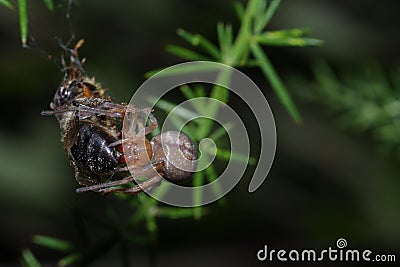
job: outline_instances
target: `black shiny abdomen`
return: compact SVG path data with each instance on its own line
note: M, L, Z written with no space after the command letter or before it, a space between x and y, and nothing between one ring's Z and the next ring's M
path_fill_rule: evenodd
M118 160L120 156L119 152L114 147L110 148L109 144L118 140L112 136L100 127L87 123L80 123L76 144L71 147L71 155L80 171L86 172L101 176L108 173L114 173L118 167Z

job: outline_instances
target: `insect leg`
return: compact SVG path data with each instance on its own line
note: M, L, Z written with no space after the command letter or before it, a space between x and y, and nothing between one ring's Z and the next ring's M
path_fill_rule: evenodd
M125 111L118 110L104 109L97 107L96 108L85 106L69 106L67 107L62 107L56 110L52 111L43 111L42 110L41 115L55 115L62 114L66 112L76 112L83 113L85 116L85 113L90 114L103 115L108 116L113 118L118 117L122 118L124 116L125 112ZM83 116L82 114L78 114L79 116Z
M140 193L149 189L153 186L161 181L161 177L159 176L155 176L133 187L126 188L116 187L111 187L99 190L96 192L103 194L117 193L130 194L136 194Z
M163 166L164 166L164 162L162 161L158 161L151 164L142 167L137 169L132 175L124 178L120 180L108 182L106 183L94 185L83 187L76 189L76 192L79 193L90 191L98 191L102 189L110 188L111 187L123 185L133 182L135 178L144 177L154 177L154 172L155 172ZM127 171L124 168L123 171ZM144 183L147 181L143 182Z

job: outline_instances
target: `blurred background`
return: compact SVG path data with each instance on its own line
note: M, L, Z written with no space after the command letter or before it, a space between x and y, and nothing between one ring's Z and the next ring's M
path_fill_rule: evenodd
M133 266L204 266L237 266L258 265L255 253L265 245L275 249L308 248L323 249L335 245L338 238L346 238L349 248L370 249L375 253L397 254L400 242L400 193L399 114L400 74L399 69L400 25L398 1L350 1L284 0L267 29L299 28L306 27L312 29L311 36L325 41L323 46L310 48L269 47L267 53L295 100L303 119L301 125L294 122L272 92L269 84L258 70L244 70L262 89L270 104L276 120L278 141L276 158L267 180L255 193L249 194L247 190L251 175L251 168L235 189L229 193L224 204L209 204L204 216L197 220L189 218L179 220L161 219L157 221L158 228L156 240L151 248L137 244L129 245L127 250ZM117 220L123 221L133 209L115 197L104 197L94 194L77 195L74 190L78 185L62 147L59 128L55 118L41 116L40 112L47 109L55 91L64 76L59 63L60 50L56 37L66 42L71 36L71 28L77 39L86 39L79 55L87 58L85 70L107 89L116 102L129 101L135 89L144 81L146 72L182 61L164 51L167 44L185 44L175 33L178 28L200 33L216 42L216 22L231 22L235 31L240 25L230 1L139 0L135 1L73 1L66 19L67 5L62 1L51 13L41 1L28 1L29 34L28 49L21 48L18 12L0 6L0 92L2 121L0 128L0 266L18 266L21 249L29 247L41 261L52 266L62 254L32 244L32 235L41 234L76 241L81 224L89 225L94 235L101 236L103 230L94 223L83 220L77 214L95 214L100 221L108 221L105 210L114 209ZM93 262L92 266L118 265L119 250L113 247ZM390 102L396 111L389 114L379 111ZM383 125L397 127L388 134L379 134ZM368 117L371 105L377 108L373 118ZM253 136L253 147L257 147L257 136Z

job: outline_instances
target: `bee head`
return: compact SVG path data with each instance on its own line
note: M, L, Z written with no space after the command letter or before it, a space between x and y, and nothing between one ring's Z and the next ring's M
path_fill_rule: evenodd
M87 79L82 79L78 80L74 79L72 80L68 80L63 82L57 90L54 96L52 107L52 109L56 109L58 107L72 103L76 98L81 98L85 97L87 98L96 97L100 97L104 94L104 90L99 85L94 83L94 81Z

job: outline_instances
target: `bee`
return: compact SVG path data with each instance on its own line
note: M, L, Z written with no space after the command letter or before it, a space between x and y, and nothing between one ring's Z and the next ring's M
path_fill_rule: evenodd
M136 194L150 189L164 178L172 182L181 182L189 178L196 167L197 151L194 142L186 135L177 131L170 131L164 132L154 137L150 141L145 137L159 126L150 108L138 108L131 105L114 103L111 98L94 78L89 78L83 69L84 60L80 61L78 55L78 49L83 45L83 40L80 40L73 49L64 49L70 54L69 67L62 56L62 63L65 72L65 76L55 94L50 106L51 111L43 111L41 115L55 115L60 125L63 146L68 155L70 163L75 172L75 178L79 184L84 186L75 191L80 192L93 191L103 194L117 193ZM183 162L184 168L179 168L170 162ZM139 183L133 183L138 177L145 177L145 180ZM129 118L129 124L124 128L124 120Z

